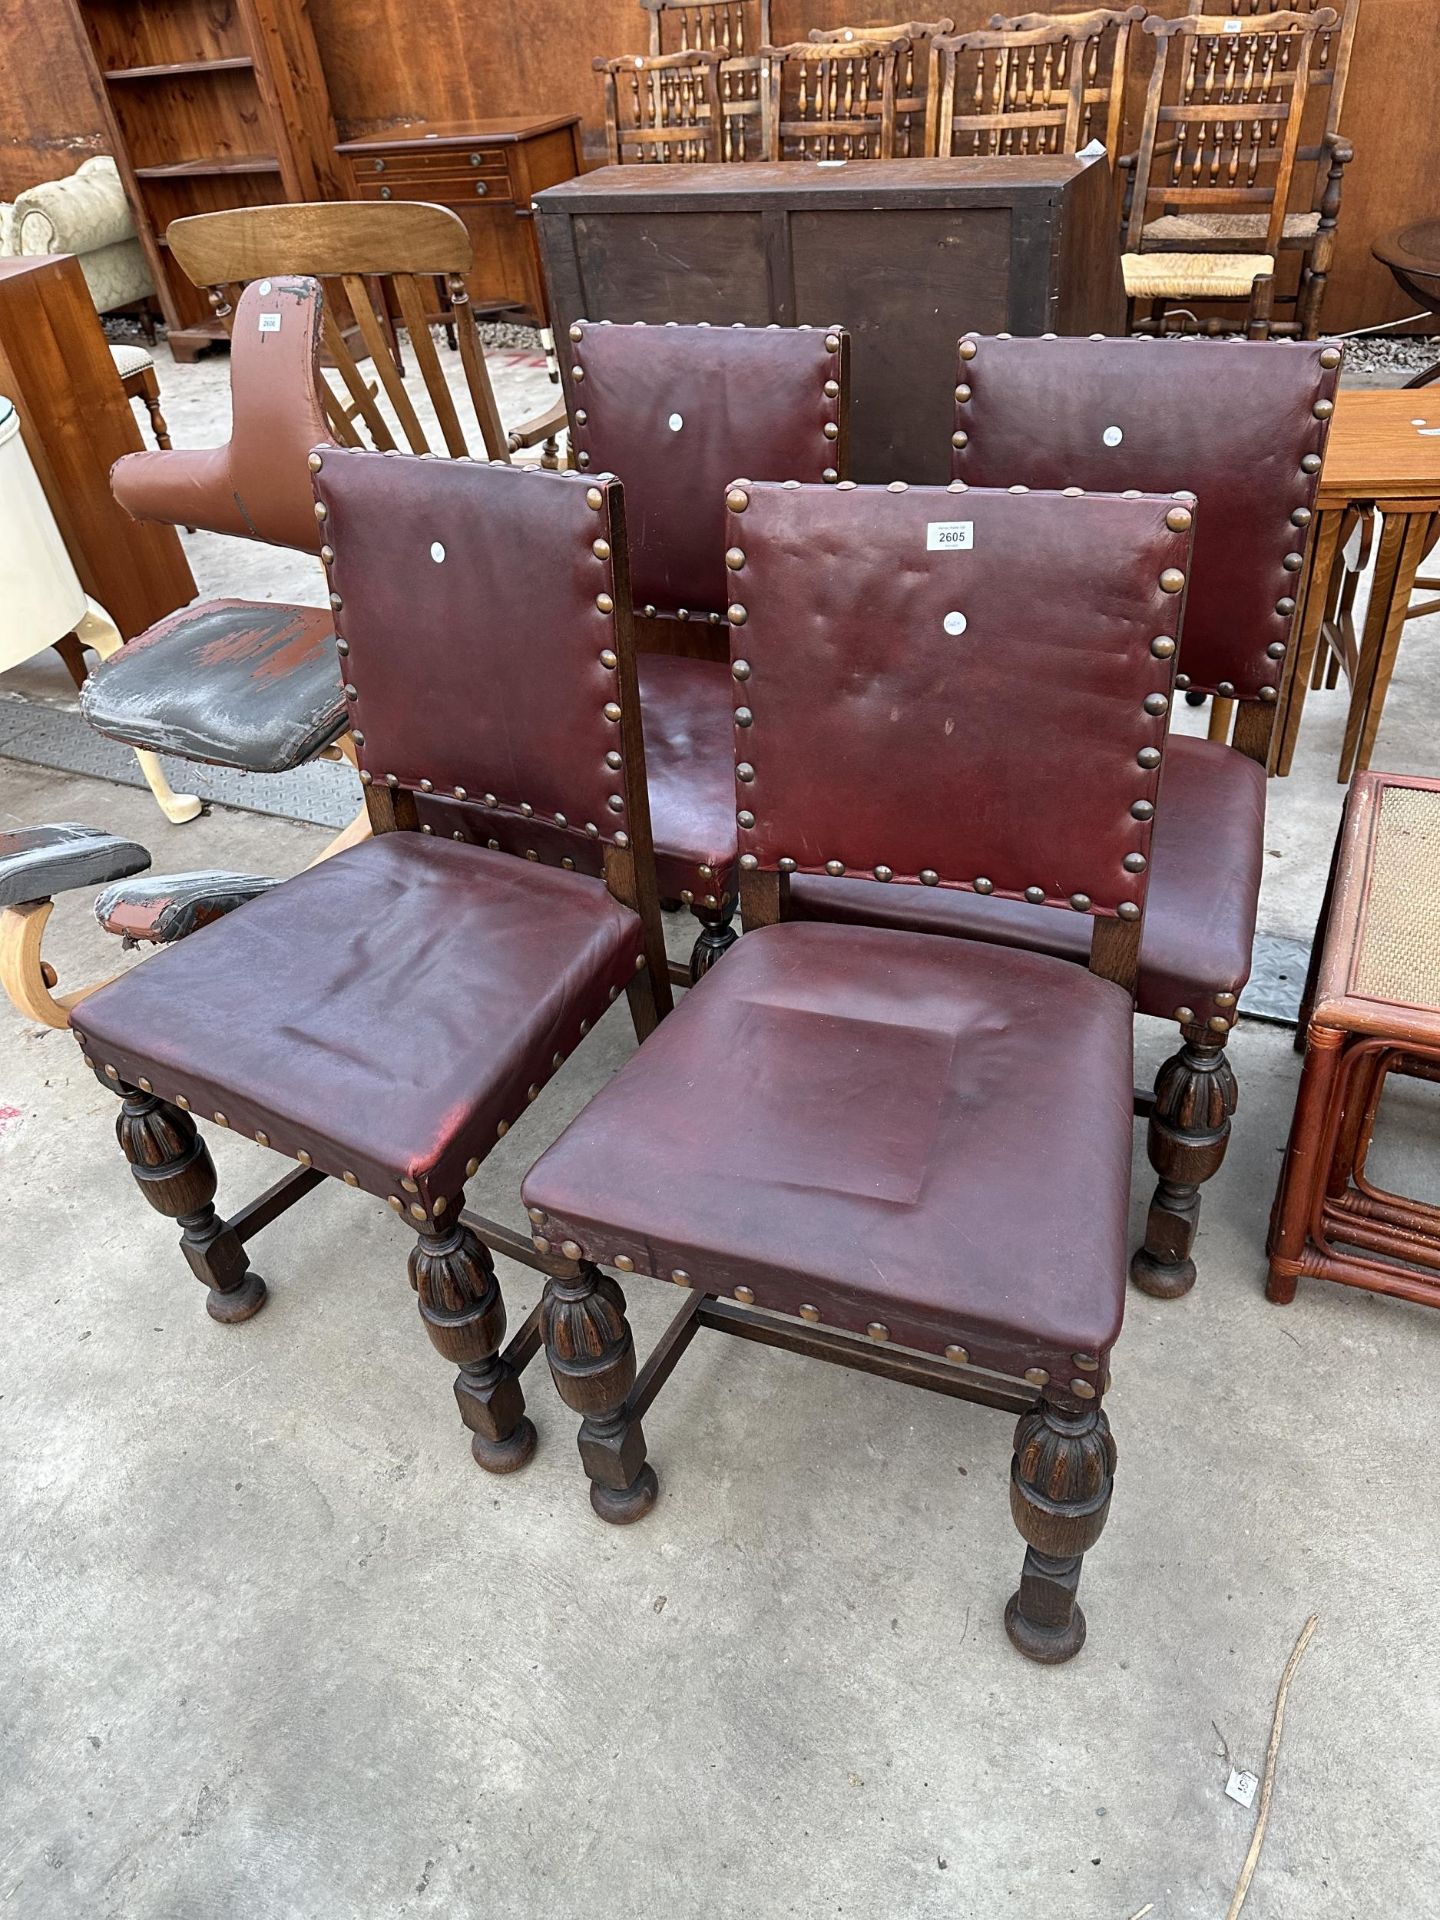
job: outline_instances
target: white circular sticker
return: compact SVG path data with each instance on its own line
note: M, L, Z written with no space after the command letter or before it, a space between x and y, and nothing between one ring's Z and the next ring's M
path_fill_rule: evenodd
M673 412L668 419L668 423L669 429L673 432L679 432L683 427L684 423L683 416L677 412Z
M435 563L442 563L446 558L446 550L442 543L436 541L431 544L430 551L430 556Z
M1103 431L1102 438L1104 444L1108 447L1114 447L1120 445L1123 440L1123 430L1117 426L1110 426Z
M269 280L265 280L260 283L259 292L262 296L270 294L272 290L272 284Z
M966 631L968 623L965 615L958 611L953 611L946 614L943 624L945 632L952 636L960 636Z

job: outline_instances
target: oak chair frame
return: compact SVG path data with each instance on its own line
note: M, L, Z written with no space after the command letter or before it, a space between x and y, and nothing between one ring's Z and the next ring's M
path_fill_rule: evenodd
M723 57L712 50L699 49L661 55L597 57L592 66L603 78L608 159L611 164L709 164L722 159L722 109L717 73Z
M537 1434L525 1411L520 1376L542 1346L546 1295L505 1345L506 1316L491 1256L497 1252L555 1280L568 1281L574 1263L552 1256L531 1238L464 1206L464 1190L426 1206L391 1193L387 1203L418 1235L408 1268L426 1333L442 1357L458 1365L454 1391L476 1464L499 1475L516 1471L532 1458ZM91 1053L82 1029L77 1031L85 1062L102 1086L123 1099L116 1125L118 1142L148 1203L182 1227L182 1254L206 1290L209 1317L227 1326L252 1318L266 1304L266 1283L250 1266L247 1243L327 1179L358 1187L355 1175L323 1172L301 1151L301 1163L228 1218L216 1213L217 1174L187 1100L161 1098L143 1078L132 1085ZM622 488L617 481L601 480L586 487L613 607L609 635L614 654L622 764L618 770L628 831L615 834L604 845L602 880L612 897L635 913L642 923L645 963L625 988L637 1038L642 1042L671 1008L672 1000L655 879L636 667ZM428 783L361 774L372 833L430 833L418 814ZM553 865L571 864L539 847L510 856ZM579 476L554 477L544 483L580 485ZM466 1164L467 1179L482 1165L484 1154ZM316 452L312 471L323 472L324 456ZM340 647L345 650L343 622L337 622Z
M998 16L987 29L936 38L932 43L926 152L941 157L957 153L1075 153L1098 137L1114 163L1118 156L1131 31L1146 15L1141 5L1102 9L1067 15L1030 14L1005 20ZM957 78L967 56L975 59L973 111L956 110Z
M929 139L929 100L931 69L930 46L937 36L954 34L955 20L945 17L934 20L859 24L830 29L813 28L808 37L813 44L845 44L860 41L877 41L884 43L898 36L910 43L900 58L897 76L895 158L923 157L933 152Z
M768 64L762 120L764 157L772 162L793 159L824 161L895 158L896 149L897 101L900 60L909 54L910 42L901 35L884 39L768 46L761 51ZM818 117L808 116L812 102L823 109Z
M651 56L704 49L723 55L716 75L722 115L721 161L739 161L760 157L762 95L765 64L758 51L771 40L771 0L640 0L649 15L649 52ZM676 45L667 46L666 22L674 22Z
M175 220L167 231L167 246L194 285L205 289L218 319L231 326L235 290L261 276L301 274L320 279L326 295L323 347L343 390L324 382L329 422L340 444L395 451L398 431L411 452L470 457L478 450L491 460L508 461L511 452L541 443L545 466L558 464L555 436L564 425L564 406L558 404L506 434L495 402L466 280L474 262L474 243L459 216L449 209L416 201L308 203L234 209ZM467 431L439 359L428 322L437 280L445 292L473 420ZM404 327L438 424L439 444L433 447L404 382L391 313ZM367 381L358 363L368 357L377 381ZM394 423L380 404L382 390Z
M1257 14L1188 14L1172 20L1149 15L1142 29L1157 41L1128 191L1124 245L1131 255L1153 255L1175 250L1143 238L1152 217L1173 211L1262 211L1264 234L1254 247L1226 240L1185 247L1196 253L1259 254L1278 262L1300 145L1314 45L1338 20L1329 7L1304 12L1280 11ZM1274 274L1257 275L1249 291L1246 330L1254 339L1285 331L1314 339L1331 255L1343 169L1351 156L1349 147L1336 141L1329 146L1330 165L1321 224L1291 322L1273 319ZM1197 286L1193 295L1169 294L1153 298L1150 319L1140 330L1163 328L1166 305L1180 299L1233 301L1241 296ZM1167 98L1167 82L1173 82L1174 98ZM1274 164L1268 185L1261 177Z

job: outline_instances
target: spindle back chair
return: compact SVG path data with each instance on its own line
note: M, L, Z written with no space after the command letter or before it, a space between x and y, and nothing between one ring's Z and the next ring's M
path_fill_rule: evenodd
M1033 14L993 23L987 30L937 38L931 43L927 151L935 155L972 154L1074 153L1098 139L1114 161L1118 155L1131 32L1144 17L1144 8L1136 5L1121 9L1104 8L1066 16Z
M900 60L909 53L909 42L903 36L885 40L793 45L763 49L768 65L764 102L764 155L769 160L808 160L818 162L894 158L896 151L896 114Z

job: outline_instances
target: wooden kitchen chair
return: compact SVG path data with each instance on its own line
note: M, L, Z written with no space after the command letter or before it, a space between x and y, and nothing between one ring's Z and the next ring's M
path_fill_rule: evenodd
M1338 345L1095 338L965 338L959 348L952 472L970 485L1122 490L1136 486L1173 495L1175 524L1186 525L1199 498L1178 684L1237 704L1233 742L1176 737L1169 744L1163 808L1148 858L1154 870L1140 957L1139 1011L1179 1024L1181 1048L1158 1070L1148 1146L1159 1182L1131 1275L1145 1292L1172 1298L1192 1287L1201 1184L1217 1171L1226 1150L1237 1094L1226 1048L1250 969L1263 855L1267 764L1341 358ZM1046 913L1026 902L797 875L790 892L796 913L1032 946L1082 962L1091 949L1086 919ZM1035 765L1047 765L1049 742L1038 735Z
M327 292L322 345L339 386L325 382L324 397L333 437L343 444L464 456L482 453L494 461L539 443L545 465L557 464L555 436L565 422L560 402L506 434L497 409L466 284L474 263L474 245L462 220L452 210L427 204L396 201L309 203L237 208L175 220L166 231L167 246L192 283L207 290L214 310L233 329L234 298L241 286L258 279L300 274L320 279ZM448 382L430 329L436 282L443 284L459 351L463 390L455 391ZM421 391L411 391L397 359L392 314L406 331L421 378ZM368 357L374 380L361 370Z
M898 63L896 83L895 154L897 158L919 157L933 151L927 143L928 92L931 64L930 46L935 36L953 34L956 22L947 17L932 21L844 26L830 29L813 28L808 37L814 44L849 44L859 41L888 41L902 35L908 44Z
M291 880L142 965L87 1000L72 1021L88 1064L123 1101L117 1136L147 1201L182 1225L182 1248L217 1321L244 1321L264 1306L266 1285L250 1267L245 1242L327 1177L383 1199L419 1236L408 1265L430 1339L460 1369L455 1392L478 1464L499 1473L524 1465L535 1445L517 1375L538 1344L531 1323L509 1349L490 1247L539 1265L524 1238L464 1212L464 1184L622 991L643 1038L671 1004L653 875L619 483L507 467L341 449L317 455L315 482L374 838ZM215 1213L216 1178L197 1121L231 1129L299 1165L229 1221ZM594 850L604 879L574 870Z
M1273 315L1275 269L1285 230L1317 38L1337 23L1332 8L1309 11L1146 18L1144 30L1157 40L1130 194L1122 272L1134 330L1163 331L1171 302L1244 303L1247 315L1239 324L1257 340L1279 330L1314 338L1330 255L1329 244L1313 254L1293 320L1277 324ZM1326 232L1332 236L1339 196L1338 173ZM1333 147L1331 158L1342 169L1350 150ZM1137 309L1148 304L1149 318L1136 320ZM1214 321L1206 329L1222 330L1227 323Z
M839 329L580 324L571 327L573 415L570 440L580 469L616 473L626 487L631 583L643 638L639 675L661 896L688 905L702 925L691 956L690 977L696 980L735 941L737 834L731 745L734 725L726 632L743 614L733 595L735 553L726 551L726 490L737 477L834 483L848 471L848 337Z
M592 64L604 81L608 157L611 164L716 163L723 157L720 95L716 75L722 56L712 51L696 50L666 55L598 58Z
M641 1417L690 1338L704 1325L1018 1413L1010 1504L1028 1551L1005 1624L1021 1653L1052 1664L1077 1653L1086 1631L1075 1597L1082 1556L1104 1525L1115 1455L1101 1404L1124 1306L1133 990L1190 537L1167 498L1074 497L924 488L736 486L728 505L746 623L732 632L735 696L754 716L736 735L742 910L748 933L532 1167L522 1186L539 1253L569 1262L547 1285L540 1315L557 1390L582 1419L580 1449L596 1512L611 1522L638 1519L656 1499ZM1044 911L1094 927L1090 971L1035 953L899 931L794 922L789 899L798 877L839 871L879 895L898 885L1044 899ZM689 1296L638 1382L622 1293L599 1266L670 1280Z
M936 38L932 44L927 151L938 156L1042 153L1073 154L1099 139L1114 163L1118 159L1130 36L1146 9L1137 5L1122 9L1102 9L1061 16L1033 14L993 22L989 29Z
M907 39L897 36L880 41L802 44L762 49L769 64L764 97L764 154L768 160L830 161L893 158L896 152L896 122L899 64L910 48Z
M720 160L733 161L761 158L762 83L765 65L758 52L771 41L770 0L640 0L650 17L650 55L708 49L723 56L716 74L722 115Z

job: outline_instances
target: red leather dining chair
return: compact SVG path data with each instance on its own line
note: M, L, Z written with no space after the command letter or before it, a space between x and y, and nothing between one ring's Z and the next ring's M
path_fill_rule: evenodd
M419 1235L408 1266L431 1341L460 1368L455 1391L478 1464L501 1473L523 1465L535 1445L517 1376L538 1343L531 1328L502 1353L505 1319L489 1247L538 1263L526 1238L464 1212L463 1185L622 990L643 1037L671 1004L654 883L619 484L529 470L342 449L316 455L316 488L360 766L375 837L295 877L164 951L87 1000L71 1018L88 1063L123 1101L117 1136L148 1201L182 1225L182 1248L218 1321L243 1321L264 1306L266 1284L250 1269L245 1242L326 1176L383 1198ZM207 1118L299 1162L298 1169L228 1222L214 1211L215 1171L195 1122ZM444 830L423 811L445 795Z
M725 492L736 478L833 482L846 475L848 455L848 338L843 330L589 324L571 326L572 449L581 470L614 472L625 486L640 656L640 686L661 897L689 905L702 926L690 960L695 980L734 942L736 841L730 747L732 720L725 628L735 612L725 557Z
M1178 685L1238 702L1232 743L1176 736L1168 752L1164 810L1156 832L1137 998L1139 1012L1179 1023L1181 1046L1158 1072L1147 1141L1158 1184L1131 1276L1146 1293L1175 1298L1192 1286L1200 1187L1222 1164L1238 1092L1225 1048L1251 968L1263 850L1267 764L1341 353L1330 343L999 337L961 341L953 458L955 477L983 486L1140 488L1198 496L1199 508ZM797 913L1027 945L1082 961L1088 950L1088 923L1040 911L1028 901L908 888L875 889L804 875L791 889ZM1053 778L1037 753L1037 777Z
M570 1262L547 1286L540 1312L560 1396L583 1416L579 1447L601 1518L631 1521L654 1504L641 1418L689 1338L706 1325L1018 1413L1011 1509L1029 1550L1006 1624L1019 1650L1044 1662L1070 1658L1085 1636L1075 1597L1082 1557L1105 1523L1115 1454L1101 1403L1123 1310L1130 1164L1133 993L1191 524L1169 498L1023 495L897 485L890 488L737 486L728 509L743 627L732 631L734 695L748 716L735 730L743 937L533 1166L522 1185L538 1252ZM902 886L1036 902L1093 933L1088 969L1043 953L892 929L795 922L790 912L799 876L841 873L880 896ZM668 1279L691 1294L638 1380L622 1292L599 1266Z

